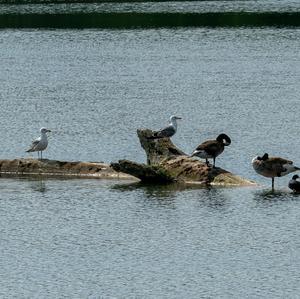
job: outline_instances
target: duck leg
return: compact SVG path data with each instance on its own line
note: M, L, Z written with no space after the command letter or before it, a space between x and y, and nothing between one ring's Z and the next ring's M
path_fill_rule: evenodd
M215 168L215 157L213 157L213 168Z
M272 191L274 191L274 177L272 177Z

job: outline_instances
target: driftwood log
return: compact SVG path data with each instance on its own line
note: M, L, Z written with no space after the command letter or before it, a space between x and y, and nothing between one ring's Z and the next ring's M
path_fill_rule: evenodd
M40 160L28 158L26 159L0 160L0 175L5 176L29 176L57 176L77 178L97 178L104 179L102 178L113 179L136 179L128 174L118 172L112 169L109 164L94 162L72 162L52 160L44 159Z
M119 172L123 172L138 178L142 181L146 182L155 183L180 182L189 184L212 185L237 186L245 186L256 185L253 181L248 180L233 174L219 167L213 168L205 163L197 159L189 156L175 146L169 138L156 139L149 139L150 136L153 136L153 131L146 129L139 129L137 132L142 148L145 150L147 158L147 164L141 164L126 160L121 160L117 163L111 163L112 168Z
M187 184L212 185L235 186L245 186L256 185L251 181L237 176L223 169L209 167L203 162L195 158L191 158L175 146L169 138L158 139L158 140L148 139L153 135L153 131L146 129L140 129L137 132L142 148L145 150L147 158L147 164L142 164L126 160L121 160L117 163L108 164L97 162L74 162L51 160L46 159L40 160L30 158L24 159L4 160L0 160L0 175L3 176L56 176L76 178L122 179L135 180L139 179L143 182L161 184L176 182Z

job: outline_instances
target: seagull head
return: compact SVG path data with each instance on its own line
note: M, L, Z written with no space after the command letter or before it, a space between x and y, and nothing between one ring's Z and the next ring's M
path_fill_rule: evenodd
M175 120L180 120L183 118L173 115L170 117L170 122L177 121Z
M44 134L48 132L50 132L52 131L43 127L40 129L40 131L43 135Z

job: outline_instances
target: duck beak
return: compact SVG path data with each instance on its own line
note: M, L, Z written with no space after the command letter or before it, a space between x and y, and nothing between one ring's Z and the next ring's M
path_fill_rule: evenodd
M51 132L52 131L47 129L47 132Z
M175 118L181 120L182 118L181 117L177 117Z

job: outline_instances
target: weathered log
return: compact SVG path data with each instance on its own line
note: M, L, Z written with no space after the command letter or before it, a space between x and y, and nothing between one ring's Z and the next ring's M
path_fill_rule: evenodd
M174 177L167 172L163 167L157 166L152 166L138 163L126 160L121 160L117 163L112 163L111 166L115 171L117 171L125 173L130 174L144 182L155 183L169 183L174 181Z
M108 164L96 162L74 162L51 160L46 159L38 160L30 158L26 159L0 160L0 175L11 176L19 175L42 176L57 176L83 178L103 178L136 180L136 178L144 182L159 183L179 182L191 184L202 184L222 185L231 186L229 185L243 186L256 185L253 182L235 175L223 169L209 167L204 163L195 158L191 158L175 146L169 138L164 138L156 140L150 138L154 133L150 130L146 129L137 131L140 142L147 155L147 165L126 160L122 160L117 163Z
M40 160L29 158L27 159L0 160L0 174L7 176L23 175L40 176L56 176L86 178L93 178L126 179L135 179L135 178L127 174L113 170L108 164L95 162L72 162L52 160L44 159Z
M254 182L233 174L219 167L213 168L205 163L197 159L189 156L175 146L169 138L155 139L148 138L153 136L153 131L146 129L139 129L137 132L142 148L145 150L147 158L147 165L134 162L121 160L119 163L113 163L112 167L116 170L124 172L136 177L143 181L164 182L168 182L175 181L192 184L238 186L244 186L255 185Z
M169 138L154 139L150 139L151 136L153 136L154 132L148 129L138 129L137 132L142 148L145 150L147 157L147 164L152 165L156 165L169 158L173 158L176 156L188 156L184 152L178 149L172 142Z

